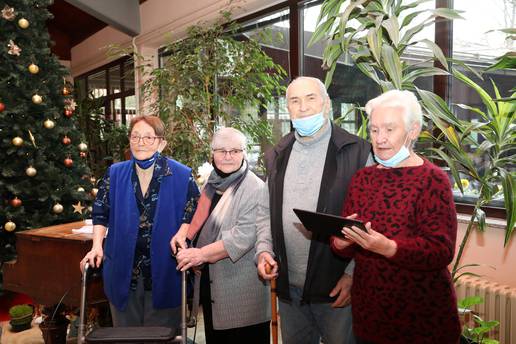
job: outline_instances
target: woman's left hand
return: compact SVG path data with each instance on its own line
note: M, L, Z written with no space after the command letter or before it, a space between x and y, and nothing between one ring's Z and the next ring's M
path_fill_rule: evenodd
M177 270L185 271L192 267L201 265L206 262L204 255L201 249L197 248L190 248L186 249L180 249L176 255L177 263Z
M365 225L367 232L364 231L359 228L354 226L351 228L344 227L342 232L346 237L346 239L354 242L359 245L365 249L379 254L384 256L388 258L393 256L396 252L397 248L397 243L393 240L389 239L382 234L373 230L371 227L371 223L367 222Z

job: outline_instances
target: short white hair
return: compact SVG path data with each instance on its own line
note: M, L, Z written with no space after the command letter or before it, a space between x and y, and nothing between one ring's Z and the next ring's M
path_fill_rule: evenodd
M226 142L230 140L237 140L240 147L245 153L247 144L247 139L245 135L240 131L234 128L230 127L222 127L214 133L211 143L211 148L212 150L221 148L224 144Z
M310 80L316 82L320 89L320 95L325 99L329 98L326 88L324 84L320 79L313 77L304 76L300 76L296 78L288 85L288 86L286 90L286 97L288 100L288 96L289 90L291 86L292 85L298 81L306 80Z
M413 123L418 124L420 132L422 127L423 117L422 109L414 93L406 90L390 90L370 100L369 100L365 106L365 110L369 117L377 107L402 108L403 112L406 131L408 131Z

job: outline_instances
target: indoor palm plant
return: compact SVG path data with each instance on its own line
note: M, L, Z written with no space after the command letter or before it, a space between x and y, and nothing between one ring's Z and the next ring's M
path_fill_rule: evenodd
M480 97L487 110L476 108L464 104L456 105L479 114L482 120L476 124L461 120L454 114L445 101L433 92L418 89L414 83L420 77L449 74L448 62L442 51L435 43L425 39L418 40L416 34L425 27L434 24L437 17L452 19L460 18L459 12L451 9L441 8L424 10L419 7L425 0L404 4L399 0L325 0L322 5L317 27L310 43L327 40L322 63L327 67L326 85L330 84L337 63L353 63L367 76L376 82L382 92L391 89L406 89L418 92L429 125L422 135L422 140L430 143L430 147L422 152L429 157L444 161L448 166L459 188L463 191L459 171L467 175L481 184L481 190L465 235L462 240L452 273L456 279L463 250L474 224L478 220L480 230L485 229L485 214L481 209L498 193L503 193L507 217L505 245L512 235L516 214L515 174L509 170L515 165L514 157L515 141L514 94L506 98L502 98L493 82L493 97L486 91L457 69L451 71L452 75L472 88ZM412 46L419 43L426 45L430 51L426 61L410 64L400 58ZM481 170L473 161L470 154L472 149L486 158ZM483 144L474 143L473 136L482 137ZM433 61L439 61L443 68L433 67Z

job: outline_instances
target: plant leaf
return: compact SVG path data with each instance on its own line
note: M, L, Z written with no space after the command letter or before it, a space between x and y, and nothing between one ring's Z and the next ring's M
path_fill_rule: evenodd
M397 89L401 89L402 85L401 79L402 77L402 65L399 57L395 50L391 46L387 45L382 45L382 57L385 70L389 76L390 80L394 85Z
M400 36L400 28L399 24L398 19L397 17L393 15L388 19L384 21L383 21L382 25L386 30L390 38L393 45L397 48L399 44Z
M444 54L439 46L432 41L427 39L422 39L420 42L426 45L432 52L433 56L435 56L446 70L449 70L448 65L448 63Z

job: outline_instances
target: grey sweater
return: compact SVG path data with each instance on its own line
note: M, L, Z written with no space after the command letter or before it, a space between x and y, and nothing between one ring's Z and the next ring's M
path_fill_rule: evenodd
M211 286L213 325L216 330L235 328L257 324L270 320L270 291L268 286L259 279L254 262L256 234L256 219L257 205L265 183L254 174L250 170L234 196L234 205L225 216L217 240L222 240L229 257L209 265L210 278L212 281Z
M286 170L284 182L283 205L283 224L288 265L289 280L291 285L300 288L304 286L311 240L311 233L305 229L292 209L297 208L313 211L317 210L317 205L326 155L331 134L331 128L329 122L313 137L307 138L296 135L296 140L293 145Z

